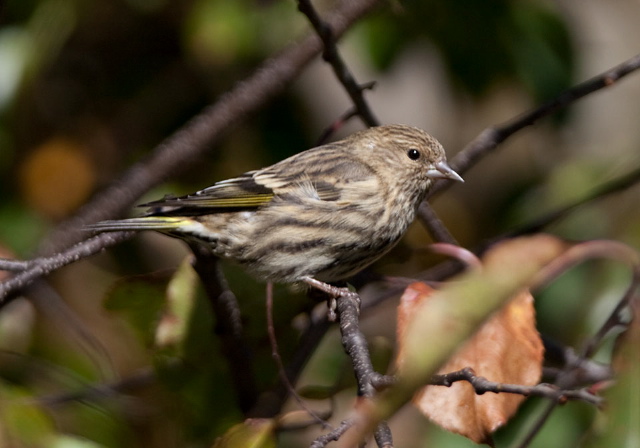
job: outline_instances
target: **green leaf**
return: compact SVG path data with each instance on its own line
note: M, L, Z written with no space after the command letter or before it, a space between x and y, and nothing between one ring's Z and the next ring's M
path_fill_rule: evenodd
M166 295L166 306L156 329L155 338L155 345L162 349L171 348L177 356L183 355L184 344L190 329L190 322L197 303L199 283L199 278L191 264L191 257L186 257L168 284Z
M63 434L57 436L52 440L48 446L50 448L102 448L105 446L86 439Z
M21 389L0 383L0 400L3 404L0 407L0 434L6 434L9 439L17 442L17 446L49 446L47 443L55 432L55 427L50 417L43 412L35 403L32 396Z
M274 420L264 419L249 419L242 423L236 425L231 428L220 438L214 443L213 448L276 448L275 428L276 426Z
M606 394L607 402L603 413L599 419L599 434L589 440L588 448L604 447L631 448L640 447L640 308L640 302L632 302L635 316L630 328L620 339L614 359L614 368L617 374L616 383Z

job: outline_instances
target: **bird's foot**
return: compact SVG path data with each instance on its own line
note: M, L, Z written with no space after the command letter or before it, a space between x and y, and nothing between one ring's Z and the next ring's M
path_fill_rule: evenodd
M358 294L346 287L337 287L310 277L305 277L300 279L312 287L324 292L330 296L328 300L328 317L330 321L335 321L336 319L337 299L343 298L351 300L356 304L358 314L360 312L361 300Z

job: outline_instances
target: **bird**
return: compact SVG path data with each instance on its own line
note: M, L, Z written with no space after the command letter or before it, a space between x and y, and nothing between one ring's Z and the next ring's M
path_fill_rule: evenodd
M355 133L344 139L303 151L265 168L247 172L183 197L166 196L162 199L139 205L149 209L143 216L126 219L101 221L87 227L94 232L154 230L171 236L206 245L215 255L238 263L249 273L261 280L278 283L305 283L335 296L345 295L345 289L328 284L349 278L381 257L395 246L414 219L419 206L436 179L464 180L448 165L443 147L433 136L418 128L397 124L373 127Z

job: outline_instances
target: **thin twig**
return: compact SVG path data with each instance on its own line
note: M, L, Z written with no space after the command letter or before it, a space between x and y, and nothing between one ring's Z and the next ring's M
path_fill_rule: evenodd
M340 129L344 124L352 118L358 115L358 111L354 106L346 112L322 131L316 142L316 147L325 144L329 140L330 136Z
M47 281L40 279L27 287L25 291L34 307L40 314L49 318L53 324L58 334L67 335L78 345L80 349L95 366L105 381L112 381L117 375L117 370L107 348L99 337L93 333L87 323L58 293Z
M522 114L502 124L491 127L484 130L449 162L451 167L461 175L473 166L483 157L516 132L535 123L540 119L568 106L587 95L596 91L613 85L619 80L640 68L640 53L611 69L563 92L551 100L536 108ZM449 187L454 182L440 181L429 191L427 198Z
M331 322L328 321L326 312L322 317L311 321L307 329L301 336L298 345L294 350L285 369L286 376L292 383L296 383L303 369L331 326ZM248 415L257 418L271 418L281 413L281 409L289 394L287 387L279 381L269 394L265 394L265 399L260 400Z
M26 261L10 259L0 258L0 271L17 272L21 272L28 269L34 263L31 261Z
M422 223L428 231L434 241L438 242L447 243L454 245L458 245L457 241L449 231L437 215L434 210L428 202L425 201L420 204L418 211L418 216Z
M581 400L599 406L603 404L603 399L584 389L572 390L561 389L556 386L542 383L534 386L529 386L513 384L499 383L491 381L481 376L477 376L472 368L466 368L461 370L440 375L434 375L431 380L430 384L449 387L454 383L460 381L466 381L473 387L476 394L481 395L488 392L497 393L508 393L526 396L535 396L547 398L559 403L563 403L567 400Z
M364 123L369 127L378 126L380 122L374 115L363 96L363 91L372 85L363 86L357 83L353 75L339 54L336 44L337 35L331 25L320 18L313 6L310 0L298 0L298 9L307 17L318 35L321 39L324 45L323 57L332 67L337 78L345 88L357 110L359 115Z
M58 407L71 402L86 401L96 402L101 399L107 398L111 398L122 393L130 391L138 391L142 388L152 384L156 379L156 375L154 369L150 367L146 367L135 373L127 377L111 383L90 385L75 391L46 395L37 398L37 402L43 406L52 407Z
M132 237L136 232L111 232L98 235L73 246L66 250L49 257L43 257L29 262L29 268L19 273L0 283L0 309L16 297L11 295L28 285L37 278L44 276L62 267L79 260L95 254L106 248L122 242Z
M322 428L328 428L333 429L326 419L320 416L306 405L294 388L288 377L279 352L276 334L275 333L275 326L273 320L273 286L272 282L267 282L266 307L267 330L272 352L272 356L276 363L281 381L285 386L291 396L295 399L299 406L307 412L317 424L320 424Z
M565 217L577 208L584 205L605 197L609 195L623 191L640 182L640 167L627 174L603 184L597 187L583 197L572 203L566 205L544 215L518 228L501 237L513 237L522 235L535 233Z
M604 338L610 333L613 328L624 325L628 327L628 323L623 316L624 312L629 309L630 303L634 298L637 298L636 294L640 283L640 267L636 266L633 272L633 277L630 285L627 290L614 309L608 318L601 326L597 333L592 337L586 341L581 351L581 357L586 358L592 357L600 346Z
M339 426L330 432L319 437L314 440L314 441L310 446L310 448L322 448L332 442L340 439L340 437L355 423L351 420L344 420Z
M640 270L636 264L633 268L633 275L631 283L629 287L608 318L602 325L596 334L585 343L580 355L575 357L567 357L565 366L560 370L554 383L557 388L564 389L583 379L580 375L585 360L593 355L603 339L615 325L622 323L621 313L629 306L629 302L634 299L640 277ZM532 441L539 432L557 406L558 402L556 400L549 402L537 419L517 446L519 448L525 448L529 446Z

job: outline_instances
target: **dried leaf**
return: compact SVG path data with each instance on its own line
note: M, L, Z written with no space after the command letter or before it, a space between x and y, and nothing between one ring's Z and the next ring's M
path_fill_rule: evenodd
M464 344L438 372L442 374L470 367L479 375L495 382L528 385L536 385L541 376L543 353L543 346L535 326L535 312L533 306L533 297L527 292L522 292L489 319L468 342ZM506 393L477 395L469 382L458 381L449 388L440 386L427 386L418 392L414 398L414 403L427 417L447 430L461 434L478 443L488 443L492 433L501 426L514 414L524 397ZM402 347L403 334L416 306L428 300L431 293L430 288L424 284L416 283L408 287L401 300L398 317L399 343ZM398 361L402 363L402 348Z
M447 361L450 356L476 332L486 319L523 290L545 284L570 267L587 259L600 257L611 258L636 268L640 263L639 254L629 247L612 241L595 241L572 245L548 235L533 235L497 243L483 257L481 270L472 270L454 278L440 289L431 293L426 304L416 304L410 320L403 331L402 359L398 363L397 380L394 385L359 407L357 414L359 424L343 435L344 447L356 444L375 428L377 423L388 418L411 399ZM420 294L412 291L414 297Z
M535 385L541 377L543 354L543 346L535 326L535 311L533 307L533 298L529 292L523 291L511 300L484 323L480 329L441 367L438 373L442 374L456 371L469 367L478 375L494 382L527 385ZM478 443L490 443L491 434L509 420L525 397L506 393L477 395L470 383L460 380L449 388L440 386L427 386L417 392L413 402L427 417L447 430L461 434ZM427 308L433 289L422 283L414 283L406 289L401 299L398 311L398 351L397 366L401 367L404 361L404 344L410 322L419 306Z

